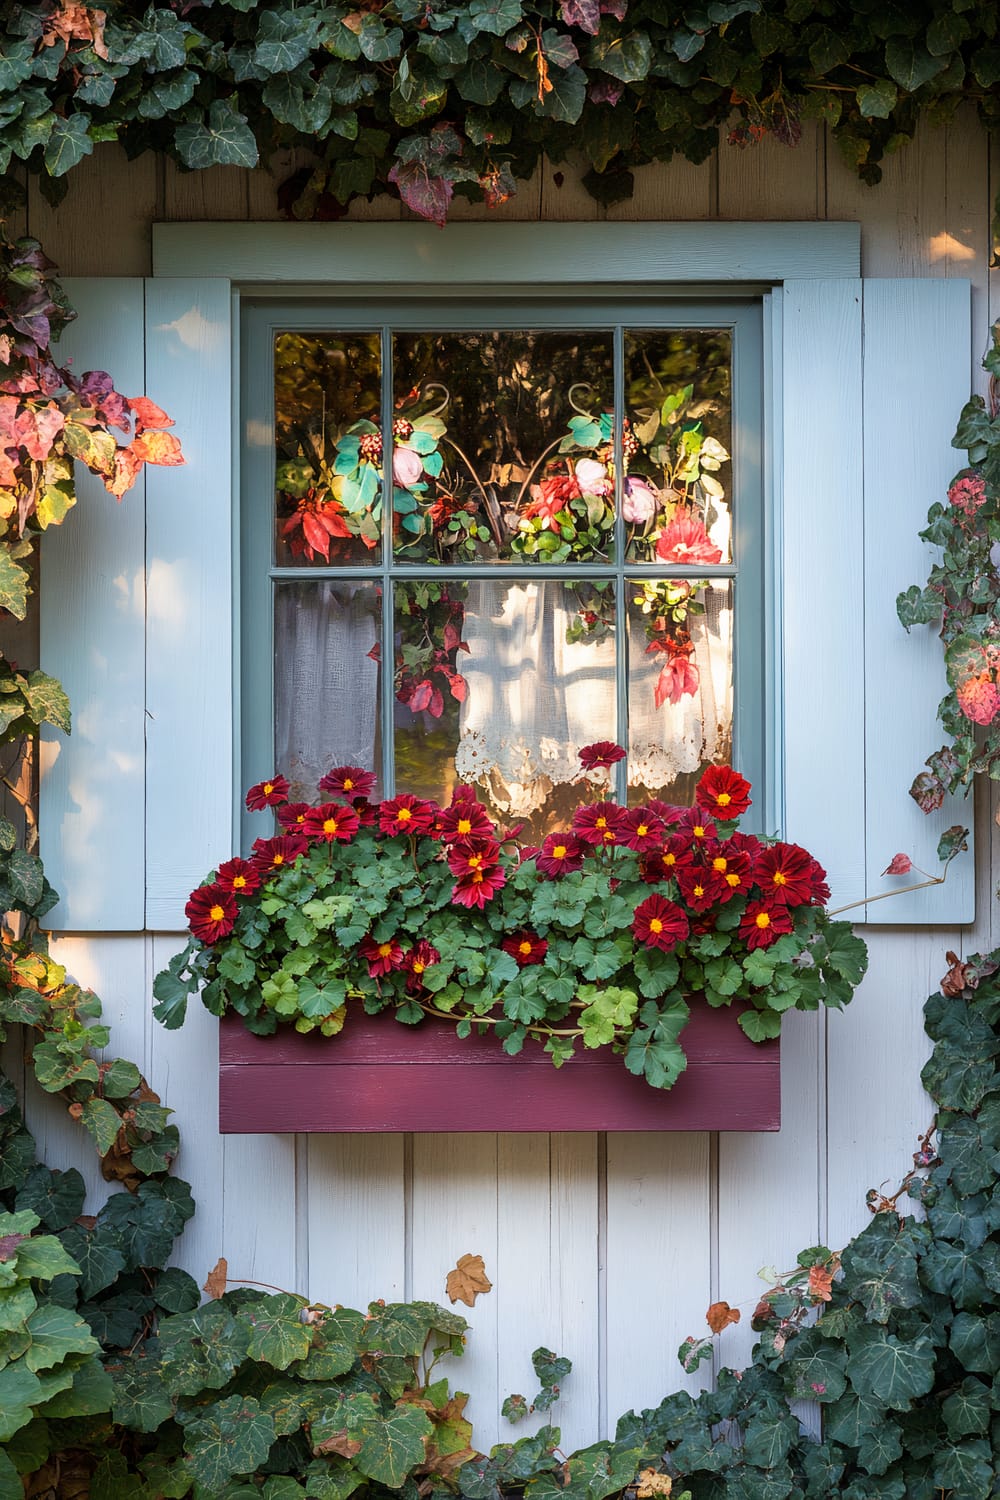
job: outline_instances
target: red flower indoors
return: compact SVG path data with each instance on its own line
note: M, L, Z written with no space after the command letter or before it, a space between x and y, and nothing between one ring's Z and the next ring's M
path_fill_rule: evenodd
M656 556L661 560L677 564L712 565L719 563L722 558L722 551L712 542L702 521L696 517L686 513L677 516L661 531L656 543Z
M384 834L427 834L433 826L438 811L433 804L408 794L403 794L382 803L379 810L379 828Z
M622 747L611 741L600 741L584 747L579 752L579 759L584 770L589 770L601 768L608 768L624 759L627 752Z
M418 992L424 988L423 975L426 969L440 962L440 952L427 941L421 939L404 955L403 967L407 972L406 989L411 992Z
M260 887L260 874L251 862L238 857L234 858L219 865L216 883L224 890L228 890L238 897L250 895Z
M582 492L574 475L561 476L556 475L531 486L532 501L524 508L523 515L525 519L542 518L544 527L558 533L562 525L557 518L571 500L581 498Z
M333 841L350 842L360 825L359 815L353 808L339 803L327 803L311 810L304 820L303 831L310 839L332 843Z
M695 792L696 803L720 820L730 821L741 816L751 805L750 791L751 784L727 765L709 767L700 779Z
M739 936L744 939L750 951L771 946L779 937L792 931L793 924L787 908L762 902L753 902L748 905L741 919L739 927Z
M507 953L515 958L519 968L539 964L544 960L548 947L548 941L529 931L523 931L504 938L500 946Z
M765 898L783 905L797 906L811 902L813 894L813 857L799 846L779 842L761 851L754 863L753 877Z
M618 841L618 835L624 811L618 804L606 801L585 805L577 810L573 818L573 830L582 841L593 846L613 844Z
M556 832L546 837L536 858L536 868L543 874L551 878L556 878L569 872L579 870L582 866L586 850L585 846L574 833Z
M341 766L332 768L320 779L317 789L349 802L359 798L368 798L375 787L376 777L374 773L355 766Z
M238 912L237 903L231 891L216 883L199 888L192 893L185 907L185 914L188 919L191 932L200 941L210 945L229 935L233 928Z
M635 908L632 930L637 940L648 946L670 951L689 934L688 916L679 906L657 894L648 897Z
M307 852L309 846L307 839L297 834L287 834L269 839L256 839L252 847L252 863L261 876L277 872L288 865L292 865L298 856Z
M374 977L381 977L403 966L404 957L401 945L395 937L378 943L370 936L366 936L359 945L359 954L368 962L369 976Z
M285 777L276 773L273 777L251 787L248 791L245 799L248 810L254 811L278 805L288 800L289 784Z

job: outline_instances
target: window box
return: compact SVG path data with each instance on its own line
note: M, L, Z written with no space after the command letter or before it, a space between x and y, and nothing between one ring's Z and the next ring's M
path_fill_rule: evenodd
M734 1010L694 1006L683 1038L689 1066L671 1091L660 1091L628 1073L621 1059L608 1048L582 1053L557 1071L540 1047L530 1042L518 1057L507 1056L492 1035L459 1040L451 1024L430 1019L413 1028L386 1016L353 1015L344 1034L333 1040L288 1029L266 1038L248 1033L237 1016L224 1017L220 1026L220 1131L226 1133L457 1131L619 1131L688 1130L777 1131L780 1126L780 1042L753 1043L742 1033Z

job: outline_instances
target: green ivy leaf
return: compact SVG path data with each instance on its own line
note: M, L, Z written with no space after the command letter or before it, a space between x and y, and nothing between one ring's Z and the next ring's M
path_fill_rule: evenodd
M247 117L237 111L228 99L215 99L211 104L207 120L179 126L174 137L182 163L191 168L204 168L214 165L235 165L250 169L257 164L258 150L254 136L247 123Z
M89 133L90 119L85 113L74 113L54 120L44 151L45 168L52 178L61 177L93 151L93 141Z
M201 1417L186 1427L185 1436L187 1447L185 1461L196 1481L215 1494L232 1476L252 1474L265 1460L276 1435L272 1418L261 1410L259 1403L254 1397L234 1395L209 1407Z
M240 1311L236 1319L248 1329L247 1357L271 1365L276 1369L285 1370L293 1361L305 1358L309 1351L311 1343L310 1329L301 1321L301 1311L305 1301L290 1294L281 1294L253 1303Z
M860 1346L850 1354L847 1367L849 1377L856 1391L863 1396L876 1397L892 1410L905 1411L914 1399L928 1393L933 1386L935 1361L934 1345L926 1335L905 1342L881 1329L872 1329Z
M504 35L520 22L523 12L521 0L470 0L468 11L472 26L478 31L500 36Z

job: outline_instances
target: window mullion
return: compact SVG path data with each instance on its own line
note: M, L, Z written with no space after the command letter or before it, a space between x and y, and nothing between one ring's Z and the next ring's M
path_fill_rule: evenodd
M615 569L615 636L616 724L618 742L628 747L628 646L626 600L624 569L626 538L623 511L624 479L623 446L624 390L624 327L618 323L613 330L613 422L612 426L615 514L613 553ZM618 800L624 805L627 801L627 757L616 765L614 785Z
M383 798L391 798L395 793L394 727L394 686L395 664L394 602L392 575L393 535L392 427L394 410L393 399L392 333L388 325L381 328L381 350L382 384L381 388L382 480L381 638L380 665L381 770L381 793Z

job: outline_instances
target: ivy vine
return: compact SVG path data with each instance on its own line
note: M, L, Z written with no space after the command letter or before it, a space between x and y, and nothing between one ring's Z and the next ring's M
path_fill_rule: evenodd
M747 146L767 135L793 146L808 119L826 122L848 163L870 184L880 180L882 160L912 138L920 118L946 122L962 100L972 101L987 128L1000 120L1000 45L996 7L978 0L916 0L904 5L853 4L845 0L684 0L671 8L650 0L309 0L272 6L248 0L107 0L101 8L69 0L13 0L0 24L0 175L24 162L53 202L64 193L66 174L102 141L119 140L131 156L151 148L192 169L218 165L254 166L280 147L308 147L315 163L285 186L284 205L295 218L337 217L353 199L393 189L416 214L443 223L455 192L493 206L507 200L545 154L556 161L581 151L588 163L584 184L599 201L612 204L631 195L635 167L680 156L701 163L717 147L721 126L734 146Z

